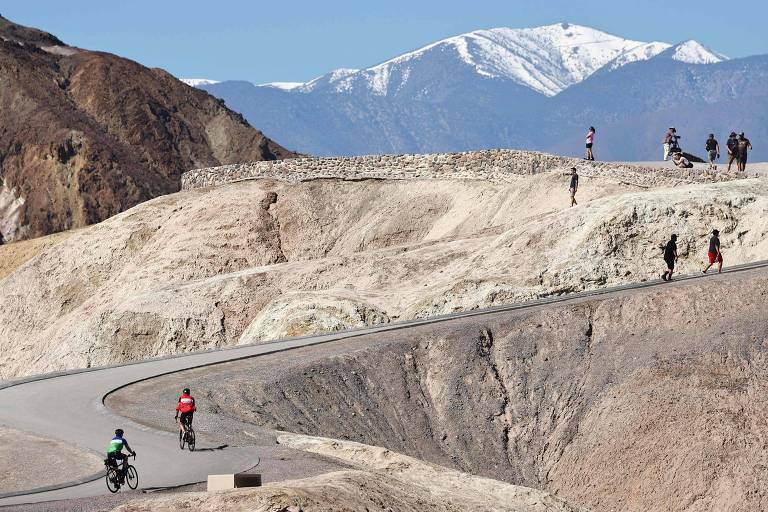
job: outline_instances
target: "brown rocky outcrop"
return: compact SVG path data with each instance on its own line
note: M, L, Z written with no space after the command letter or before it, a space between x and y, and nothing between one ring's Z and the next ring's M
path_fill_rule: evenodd
M69 47L49 33L17 25L0 17L0 218L0 231L7 240L33 237L98 222L148 199L179 190L181 173L191 168L230 163L291 157L292 153L270 140L218 100L201 91L188 86L161 69L149 69L137 63L111 54Z

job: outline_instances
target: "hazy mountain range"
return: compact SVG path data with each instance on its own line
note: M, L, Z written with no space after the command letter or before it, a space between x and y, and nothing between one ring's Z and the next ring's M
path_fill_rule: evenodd
M768 55L733 60L694 41L678 43L632 41L588 27L564 23L528 29L501 28L476 31L445 39L365 69L338 69L306 83L280 82L258 85L243 81L196 80L187 82L225 100L226 104L289 148L316 155L453 151L497 147L518 147L581 155L586 130L591 124L597 128L596 155L603 159L659 159L661 138L668 125L675 125L683 136L684 147L696 154L710 130L724 140L729 130L746 131L754 143L765 137L768 112L766 70ZM768 158L768 151L757 143L753 158Z

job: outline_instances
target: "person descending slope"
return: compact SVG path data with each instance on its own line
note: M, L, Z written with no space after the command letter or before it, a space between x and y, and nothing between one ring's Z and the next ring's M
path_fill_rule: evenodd
M586 160L594 161L593 150L594 139L596 131L594 127L590 127L587 134L586 139Z
M709 170L716 170L717 166L715 162L720 156L720 150L718 141L715 138L714 134L710 134L705 144L705 148L707 152L709 161Z
M678 259L677 247L676 242L677 238L677 234L672 234L670 239L664 248L663 258L667 266L667 270L661 276L664 281L671 281L674 270L675 263Z
M565 176L570 176L569 189L571 201L571 207L577 205L577 202L575 198L576 193L578 189L579 181L579 177L577 173L577 169L573 166L570 173L564 173Z

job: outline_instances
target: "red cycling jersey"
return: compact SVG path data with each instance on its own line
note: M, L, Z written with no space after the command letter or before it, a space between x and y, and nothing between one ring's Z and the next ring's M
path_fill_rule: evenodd
M188 413L196 411L195 402L194 398L190 395L184 393L179 399L176 411L182 413Z

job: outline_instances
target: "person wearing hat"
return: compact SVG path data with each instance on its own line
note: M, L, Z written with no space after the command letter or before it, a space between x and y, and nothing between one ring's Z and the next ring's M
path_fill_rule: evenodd
M710 240L708 252L709 265L702 271L705 275L716 261L718 264L718 273L722 272L723 258L721 252L721 247L719 237L719 231L715 228L712 232L712 236Z
M664 281L671 281L674 270L675 263L678 259L677 247L676 242L677 238L677 234L672 234L664 249L664 260L667 266L667 270L661 276Z
M732 131L730 134L726 144L728 153L728 167L727 169L730 173L732 163L736 160L737 167L739 166L736 147L737 143L737 137L736 133Z
M675 127L669 127L669 128L663 140L663 160L667 162L670 152L671 146L676 137L676 131Z
M748 150L752 150L752 145L748 138L747 139L742 131L739 135L736 145L737 154L738 160L738 170L745 173L748 156Z
M707 152L709 160L709 170L716 170L717 166L715 162L720 156L720 152L719 143L715 138L715 134L710 134L705 144L705 148Z

